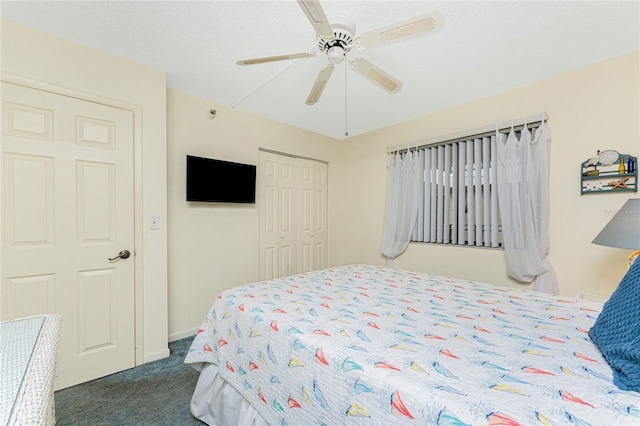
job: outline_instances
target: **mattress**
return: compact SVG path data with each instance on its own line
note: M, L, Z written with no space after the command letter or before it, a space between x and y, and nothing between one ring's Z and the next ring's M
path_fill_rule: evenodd
M603 305L597 303L415 272L365 265L351 265L232 288L218 295L187 355L185 363L216 365L218 374L238 391L270 425L395 424L512 424L568 424L583 425L640 424L640 393L620 390L612 383L612 371L587 334Z

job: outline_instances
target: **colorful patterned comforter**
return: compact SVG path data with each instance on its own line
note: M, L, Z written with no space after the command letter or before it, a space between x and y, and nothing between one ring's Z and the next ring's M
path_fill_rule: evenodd
M612 382L612 372L587 333L599 313L601 304L419 273L373 266L352 265L233 288L220 293L194 340L185 363L217 363L220 374L251 403L271 425L405 424L472 425L563 424L586 425L640 424L640 393L619 390Z

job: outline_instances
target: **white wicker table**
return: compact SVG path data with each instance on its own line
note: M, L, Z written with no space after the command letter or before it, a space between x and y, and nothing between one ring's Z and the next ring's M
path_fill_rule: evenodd
M60 324L59 318L54 315L45 315L0 322L0 425L38 425L55 423L53 395L53 379L55 375L56 350Z

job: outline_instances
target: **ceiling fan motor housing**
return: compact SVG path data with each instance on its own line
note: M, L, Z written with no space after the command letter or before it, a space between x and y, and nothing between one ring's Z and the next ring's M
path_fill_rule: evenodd
M355 21L344 15L333 15L328 18L334 33L334 39L328 39L319 36L318 42L318 46L321 51L327 53L331 62L335 64L341 62L344 56L350 49L354 40L355 28Z

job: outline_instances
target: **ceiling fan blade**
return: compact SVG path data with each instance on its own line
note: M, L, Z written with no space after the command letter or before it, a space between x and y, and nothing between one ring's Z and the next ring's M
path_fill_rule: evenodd
M334 64L329 64L321 69L313 86L306 101L306 105L311 105L316 104L322 94L327 83L334 69Z
M334 39L334 33L322 7L319 1L315 0L297 0L298 3L315 30L317 35L325 39Z
M371 81L388 92L393 94L401 90L402 83L394 77L383 71L366 60L361 58L357 58L349 63L352 69Z
M304 52L302 53L288 54L263 57L255 58L240 60L235 63L238 65L250 65L271 62L285 60L289 60L303 58L308 58L315 57L317 54Z
M373 30L362 33L357 40L362 48L371 48L402 41L422 36L435 34L440 31L444 24L444 17L438 12L431 12L426 14L420 15L392 24Z

